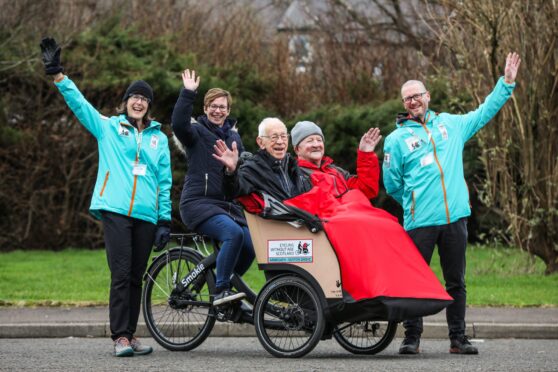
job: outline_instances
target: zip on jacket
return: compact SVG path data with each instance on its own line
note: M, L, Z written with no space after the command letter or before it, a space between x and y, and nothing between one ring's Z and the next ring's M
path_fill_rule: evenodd
M411 216L414 222L415 218L415 191L412 191L412 202L410 212L411 212Z
M108 182L110 172L108 171L107 170L105 177L102 188L100 192L100 196L102 197Z
M433 137L427 127L425 123L420 123L426 132L433 146L433 155L436 163L438 167L440 173L441 183L443 194L445 209L447 219L447 223L450 224L451 222L450 214L448 204L446 188L444 180L444 173L439 161L436 150L436 145ZM413 193L413 210L414 208L415 201L414 196L414 191ZM414 219L414 210L413 212L413 221Z

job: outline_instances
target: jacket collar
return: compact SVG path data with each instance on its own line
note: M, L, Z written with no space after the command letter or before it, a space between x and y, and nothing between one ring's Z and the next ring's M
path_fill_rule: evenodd
M122 123L127 124L134 127L135 128L137 128L136 120L131 118L124 114L121 114L119 118L119 122ZM149 128L152 127L159 127L162 125L161 124L157 122L152 120L147 119L144 123L144 130Z
M298 164L301 168L302 167L314 170L322 170L326 168L328 166L333 163L333 159L327 156L323 156L321 163L319 167L315 164L307 160L303 159L299 157L297 158Z
M286 153L285 157L283 159L279 160L275 158L271 155L264 149L259 149L258 152L263 160L273 169L277 169L280 167L285 167L291 162L291 158L289 153Z
M237 121L236 119L228 117L220 128L217 124L213 124L208 118L205 114L198 117L196 121L204 126L213 132L219 130L226 134L230 131L238 131L236 127Z
M416 126L422 125L424 123L419 119L421 118L411 116L409 113L405 112L403 113L398 113L396 117L396 127L402 127L403 125ZM426 124L432 120L437 114L431 110L428 110L425 114L425 116L427 120L425 124Z

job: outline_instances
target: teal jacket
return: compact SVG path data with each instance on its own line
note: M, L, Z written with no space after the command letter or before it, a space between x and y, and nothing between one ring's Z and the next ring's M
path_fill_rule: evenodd
M78 119L97 140L99 156L99 164L96 182L89 211L97 218L101 218L100 211L108 211L154 223L171 220L171 208L170 191L172 182L169 147L167 137L161 130L161 124L154 121L140 133L128 121L125 115L106 117L102 115L89 103L71 80L66 76L60 81L55 83L70 108ZM135 174L133 170L137 159L139 159Z
M387 193L401 204L404 212L404 227L406 231L421 227L442 225L452 223L471 214L468 189L463 173L463 151L465 143L478 131L494 117L511 95L516 84L506 84L502 76L493 91L477 109L463 115L457 115L428 111L425 116L425 124L407 115L398 117L395 130L386 138L384 146L383 179Z

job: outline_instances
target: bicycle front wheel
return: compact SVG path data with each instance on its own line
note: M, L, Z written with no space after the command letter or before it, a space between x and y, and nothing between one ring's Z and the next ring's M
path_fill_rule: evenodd
M174 249L157 258L148 269L142 295L142 305L144 318L148 329L154 339L163 347L172 351L187 351L196 348L208 337L215 323L215 318L212 313L210 294L215 292L215 279L212 270L202 271L185 287L176 285L202 260L201 256L190 249Z

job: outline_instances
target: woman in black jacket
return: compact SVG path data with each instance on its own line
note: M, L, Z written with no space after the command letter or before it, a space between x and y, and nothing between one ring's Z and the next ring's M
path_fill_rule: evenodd
M209 89L204 98L204 115L199 117L195 123L191 121L193 105L200 78L192 71L186 69L182 75L184 85L173 111L172 124L174 134L185 147L188 167L180 202L180 211L182 220L189 229L216 239L222 243L217 259L217 294L212 302L216 306L233 301L237 301L245 297L245 293L234 293L230 288L230 278L233 271L241 276L248 270L255 256L252 243L245 218L239 205L224 196L222 188L223 182L223 165L213 158L213 147L217 140L223 140L230 148L234 141L241 153L244 149L239 135L235 127L236 122L228 118L232 102L232 98L229 92L218 88Z

